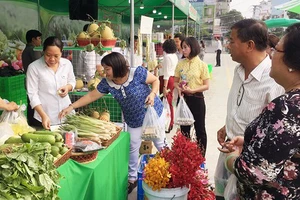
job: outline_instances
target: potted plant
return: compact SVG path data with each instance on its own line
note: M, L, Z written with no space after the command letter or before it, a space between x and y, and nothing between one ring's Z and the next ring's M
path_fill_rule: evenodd
M162 151L157 153L153 158L150 158L144 169L143 176L143 188L148 199L160 199L170 198L174 199L209 200L215 199L215 196L208 183L207 172L199 167L205 160L201 153L201 150L196 142L194 142L182 135L179 130L173 138L173 142L171 148L165 147Z

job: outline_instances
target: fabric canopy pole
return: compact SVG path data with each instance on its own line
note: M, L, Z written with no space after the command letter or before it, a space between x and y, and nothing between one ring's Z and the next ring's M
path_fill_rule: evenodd
M173 2L172 5L172 36L170 37L174 38L175 31L174 28L175 30L174 21L174 17L175 7L174 9L175 6Z
M131 48L130 53L130 57L131 65L135 64L134 63L134 0L129 0L130 2L131 13L130 18L131 16L130 23L130 50Z

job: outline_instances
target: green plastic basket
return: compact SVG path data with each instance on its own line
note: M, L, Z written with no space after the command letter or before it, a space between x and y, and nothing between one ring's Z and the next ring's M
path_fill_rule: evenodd
M17 90L25 90L25 75L23 74L21 75L14 76L8 77L0 77L0 83L1 85L0 90L0 94L2 98L2 95L8 94L8 96L10 92L13 92Z
M110 113L110 120L113 122L122 122L122 113L121 108L119 104L113 97L111 94L108 94L93 102L86 107L83 107L76 110L79 111L80 111L88 107L89 108L95 108L98 110L106 109L106 105ZM71 92L69 94L72 102L74 102L87 93L85 92Z

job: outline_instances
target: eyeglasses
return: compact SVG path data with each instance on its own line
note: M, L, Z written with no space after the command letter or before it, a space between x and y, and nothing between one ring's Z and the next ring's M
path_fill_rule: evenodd
M244 84L242 84L239 89L237 99L237 106L240 106L243 98L245 89L244 88Z
M276 49L276 47L272 48L270 48L271 52L270 55L271 53L271 58L272 56L273 58L275 51L281 53L285 53L285 51Z

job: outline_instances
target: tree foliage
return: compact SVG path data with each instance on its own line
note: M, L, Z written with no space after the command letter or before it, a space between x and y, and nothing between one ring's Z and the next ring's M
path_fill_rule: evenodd
M229 28L235 23L240 20L244 19L241 13L241 12L238 11L234 9L230 11L229 12L224 14L220 16L221 24L221 26L224 26Z

